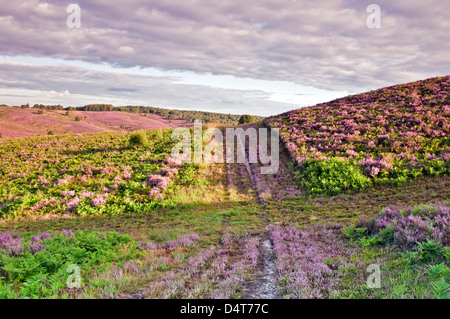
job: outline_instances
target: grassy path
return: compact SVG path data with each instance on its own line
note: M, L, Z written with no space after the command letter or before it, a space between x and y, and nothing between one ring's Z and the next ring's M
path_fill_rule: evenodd
M273 244L270 239L267 229L261 237L259 248L260 251L256 271L252 276L250 280L245 283L243 299L275 299L279 297L278 293L274 260ZM254 172L249 162L248 155L249 153L246 147L245 162L244 164L256 196L258 202L261 207L261 213L259 216L261 220L267 227L270 222L270 218L263 206L264 201L261 197L261 191L258 187ZM245 144L238 135L238 142L241 146Z

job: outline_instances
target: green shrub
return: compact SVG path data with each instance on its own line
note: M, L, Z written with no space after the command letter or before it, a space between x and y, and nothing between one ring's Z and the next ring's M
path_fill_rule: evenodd
M74 120L77 121L81 121L81 118L78 116L76 116Z
M245 114L244 115L243 114L239 120L239 124L247 124L255 122L255 117L251 115Z
M450 280L450 269L443 263L439 263L441 264L433 265L429 266L428 271L428 275L431 280L431 285L434 296L439 299L450 299L450 285L448 281Z
M439 243L437 243L429 239L426 239L426 241L419 243L420 242L417 243L419 256L419 259L425 262L431 262L435 263L443 259L445 251L443 246Z
M450 247L445 247L445 253L444 255L448 263L450 263Z
M384 239L377 235L372 235L374 236L367 237L363 237L359 239L359 243L363 246L367 247L370 246L375 246L384 243Z
M384 228L382 228L380 229L378 235L380 239L380 244L384 244L392 242L394 239L394 232L391 227L391 224Z
M300 182L302 186L308 189L310 193L314 194L335 195L354 190L362 190L372 185L372 183L369 177L363 175L361 168L356 166L350 162L334 157L326 160L317 160L309 158L299 166L299 168L296 172L296 177Z
M448 161L440 161L436 159L432 159L434 160L430 160L425 163L424 169L427 175L432 176L441 176L447 174L448 174Z
M125 260L132 256L124 256L119 249L124 246L130 247L132 251L136 251L137 244L127 235L112 232L80 231L73 236L67 237L63 234L55 234L51 237L40 241L43 246L42 250L33 253L30 249L31 245L30 239L31 235L27 235L22 240L25 249L18 255L11 255L5 250L0 250L0 273L5 277L0 277L0 298L31 298L54 297L59 295L60 291L67 288L67 279L70 275L67 271L69 265L76 265L80 267L81 272L87 272L92 270L94 265L103 265L110 262Z
M367 228L365 227L356 227L352 225L348 226L343 226L343 235L348 239L352 241L361 239L362 238L366 235L367 231Z
M141 132L136 132L130 135L128 143L129 143L129 146L147 146L148 144L148 138L145 132L139 131Z

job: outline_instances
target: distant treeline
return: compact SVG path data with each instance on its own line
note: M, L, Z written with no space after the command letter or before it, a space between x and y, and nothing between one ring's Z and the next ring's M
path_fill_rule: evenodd
M114 107L109 104L91 104L81 107L72 108L73 110L90 111L113 111L148 114L154 114L171 119L182 119L188 121L201 120L205 123L218 123L232 125L238 125L241 118L241 115L226 114L222 113L205 112L201 111L181 110L168 109L148 106L122 106ZM261 121L264 117L254 116L255 121Z
M112 111L147 114L154 114L171 119L182 119L188 121L201 120L205 123L218 123L230 125L237 125L241 120L241 115L219 113L187 110L178 110L147 106L121 106L115 107L110 104L91 104L79 107L69 107L65 108L60 105L50 105L36 104L32 107L40 109L53 110L82 111ZM252 116L252 121L260 121L264 119L262 116ZM20 106L23 108L29 108L28 104Z
M36 104L32 107L35 108L41 109L54 110L64 110L64 107L61 105L46 105L40 104Z

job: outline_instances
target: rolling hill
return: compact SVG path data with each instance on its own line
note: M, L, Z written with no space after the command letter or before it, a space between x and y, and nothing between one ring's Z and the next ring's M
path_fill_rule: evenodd
M314 193L338 194L345 190L364 189L373 184L388 183L400 184L409 179L424 175L435 176L448 174L450 153L450 76L446 76L389 87L361 94L350 96L314 106L291 111L265 120L266 125L280 129L281 138L292 157L300 167L298 176L304 186Z
M168 129L193 125L189 121L177 119L170 119L154 114L140 114L124 112L107 112L85 111L71 111L66 115L67 111L57 110L42 110L33 108L25 109L14 107L0 107L0 132L3 137L21 137L31 135L47 135L49 131L54 134L75 133L88 133L112 131L127 131L157 129Z

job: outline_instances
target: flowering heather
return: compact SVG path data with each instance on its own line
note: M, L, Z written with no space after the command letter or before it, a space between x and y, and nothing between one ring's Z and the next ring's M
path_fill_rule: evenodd
M355 151L350 149L346 151L346 155L350 157L356 157L360 155Z
M92 205L95 207L105 205L107 203L106 199L108 196L107 192L106 194L96 195L97 196L93 199L92 200Z
M184 155L182 154L178 154L180 155L173 155L167 158L165 162L166 162L169 167L174 168L175 168L183 164L184 159Z
M167 166L164 166L158 173L150 175L147 179L143 184L143 187L151 186L152 188L149 192L149 197L156 200L161 201L164 199L162 194L164 190L166 190L172 181L174 177L178 172L177 167L182 164L183 160L183 155L173 156L166 158Z
M268 118L264 121L266 125L280 129L280 136L291 156L300 165L309 158L322 161L334 157L342 158L360 168L363 173L374 180L383 182L396 179L399 183L404 182L406 178L412 178L423 175L439 176L449 173L449 151L448 142L450 133L448 95L450 91L450 75L382 89L338 99L325 103L288 112L275 117Z
M17 256L23 253L24 249L24 246L21 240L23 238L21 237L14 238L12 235L8 234L4 234L6 235L0 235L0 250L6 250L7 254L10 256Z
M38 179L42 186L46 186L50 183L46 178L42 176L38 176Z
M150 190L149 195L149 197L153 199L157 199L161 194L160 193L160 189L156 187L154 187Z
M46 232L44 233L40 236L41 240L47 239L52 237L53 235L50 233Z
M330 293L338 285L338 279L333 269L337 269L338 265L344 262L342 259L353 253L355 248L351 247L339 238L339 232L335 229L326 229L322 226L313 226L306 228L300 230L293 226L283 226L272 225L270 230L271 238L273 242L276 259L275 266L280 287L281 294L286 298L328 298ZM328 260L333 260L332 264L327 263Z
M5 235L0 235L0 246L2 246L9 242L13 240L13 239L12 235L8 234L3 234Z
M31 242L28 247L29 251L34 254L44 249L45 249L45 245L35 242Z
M43 234L39 235L33 235L30 240L30 242L34 243L38 243L45 239L51 238L53 235L51 233L45 232Z
M105 167L100 170L100 174L103 175L109 175L118 173L118 169L116 167L112 166L107 166Z
M160 173L162 176L166 176L170 178L172 178L178 173L178 169L177 168L173 168L165 167L160 171Z
M55 197L52 197L48 198L44 198L40 200L37 204L32 207L33 211L38 211L45 207L46 207L56 202L57 201Z
M384 240L389 244L404 250L417 250L417 242L424 242L427 238L440 243L444 246L450 246L450 208L448 204L443 204L439 205L423 205L413 208L411 207L405 210L391 209L387 207L381 215L370 221L361 221L359 226L367 227L370 236L380 234L381 230L389 229L390 231L384 236Z
M53 184L54 186L63 185L67 183L75 177L70 175L62 179L58 179L57 182L56 182Z
M67 201L66 208L67 206L66 213L73 210L76 210L77 206L81 203L81 199L77 197L75 197L75 198L68 202Z
M75 197L76 193L76 192L72 190L73 191L69 191L65 190L66 191L62 191L61 195L64 197Z
M170 181L169 177L165 177L158 174L153 174L155 175L152 175L148 178L147 183L150 186L155 186L160 189L163 190L167 188L170 182Z
M70 230L62 230L60 233L64 235L66 238L73 237L75 236L73 232Z
M195 244L199 237L197 234L189 234L182 236L174 241L167 242L168 249L172 251L179 247L187 247Z
M139 242L138 245L138 249L141 250L156 250L158 249L158 245L152 242L145 243L141 242Z
M94 192L86 191L88 190L83 190L79 195L80 198L90 198L96 195Z
M259 238L245 234L241 236L231 236L227 235L222 242L222 247L217 247L211 246L188 258L181 268L177 268L169 271L159 280L151 283L146 290L146 296L154 298L223 298L227 299L237 295L238 290L243 284L248 273L254 270L258 256L258 252ZM158 264L167 264L169 260L160 258ZM165 244L171 252L173 241ZM185 237L197 238L194 233Z
M250 261L254 267L257 264L259 255L259 250L258 245L259 247L260 238L256 237L251 237L246 243L244 247L244 253L245 259Z
M167 129L177 127L188 127L193 125L191 121L175 119L168 119L153 113L151 118L132 113L124 112L107 112L85 111L71 111L70 117L61 116L67 111L53 110L45 110L45 116L38 114L34 108L26 109L7 107L0 107L3 114L0 120L0 132L3 137L22 137L32 135L46 135L49 130L53 131L55 134L59 134L68 132L73 133L90 133L110 131L116 131L117 134L125 128L128 130L142 130ZM80 121L76 121L72 120L77 116L83 119Z

